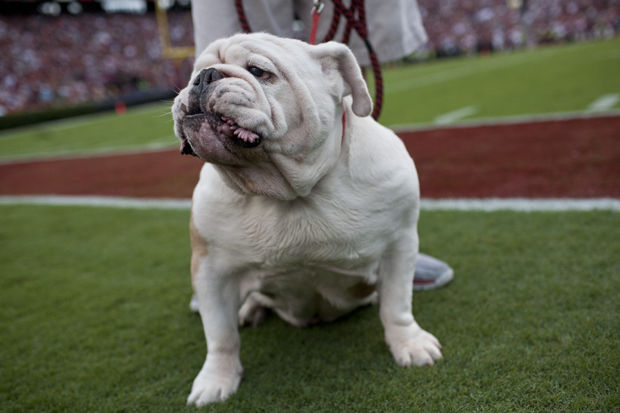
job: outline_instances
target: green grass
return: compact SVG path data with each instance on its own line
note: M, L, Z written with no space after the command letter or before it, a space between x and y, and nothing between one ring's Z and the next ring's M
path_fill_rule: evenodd
M438 115L469 106L475 106L478 111L470 118L479 118L586 110L590 104L602 95L620 92L620 37L611 40L589 43L583 43L546 47L534 50L463 59L456 59L390 70L385 74L386 102L381 122L388 125L432 122ZM620 108L617 102L616 109Z
M605 94L620 93L620 37L609 40L540 48L536 50L497 54L493 56L443 60L422 64L384 70L385 104L380 121L387 125L433 122L438 115L472 105L477 111L468 118L476 118L586 110L593 101ZM177 146L173 133L169 102L142 108L128 110L127 115L103 114L80 119L33 126L0 133L0 160L14 157L69 154L90 151L101 151L151 146Z
M448 261L457 270L454 282L445 289L413 295L416 319L443 342L445 359L432 368L398 369L386 349L376 307L362 308L339 322L298 330L271 316L260 328L242 330L242 360L246 372L238 393L225 403L205 411L366 411L370 412L453 411L620 411L620 303L620 214L611 212L529 213L423 212L420 227L423 250ZM204 358L205 348L200 319L186 309L190 294L189 272L188 211L154 211L64 207L0 206L0 412L60 411L73 412L108 412L112 411L183 412L185 399ZM486 57L442 61L385 70L386 98L382 124L430 123L440 114L471 105L479 110L469 118L585 110L600 95L620 92L620 40L613 40L545 48ZM0 159L175 145L168 102L129 110L125 116L105 114L0 132Z
M272 316L259 328L242 330L242 361L246 370L240 389L230 400L205 411L409 412L414 411L618 411L620 360L620 243L620 214L607 212L530 213L422 212L420 229L423 250L449 261L457 272L450 286L436 291L414 294L414 311L419 322L443 341L445 359L432 368L397 368L384 344L376 307L362 309L336 323L298 330ZM188 211L153 211L63 207L1 206L0 215L0 412L102 412L119 411L180 412L206 350L199 318L188 311L189 279Z
M149 148L155 148L178 145L173 133L172 118L170 112L171 102L130 108L125 115L120 116L113 113L98 114L39 124L30 127L26 127L0 132L0 160L23 157L59 155L67 155L78 153L107 152L117 150L127 150Z

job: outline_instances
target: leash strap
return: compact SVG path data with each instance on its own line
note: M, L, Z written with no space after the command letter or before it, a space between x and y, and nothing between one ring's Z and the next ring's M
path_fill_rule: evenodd
M242 0L235 0L235 7L237 14L239 22L244 33L251 33L252 31L249 25L243 6L243 4Z
M334 12L328 33L325 37L324 42L332 40L336 33L340 24L341 17L344 16L346 20L346 25L342 40L346 45L349 41L351 32L354 28L363 41L367 49L374 77L375 85L375 103L372 115L375 120L379 118L381 112L383 101L383 80L381 70L381 66L376 53L369 40L365 14L364 0L351 0L351 4L349 8L345 7L342 0L332 0L334 7Z

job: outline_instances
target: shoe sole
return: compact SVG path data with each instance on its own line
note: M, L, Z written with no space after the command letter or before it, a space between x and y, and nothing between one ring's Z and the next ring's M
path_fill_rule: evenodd
M454 276L454 272L452 268L449 268L437 278L431 281L418 281L414 280L413 285L413 291L424 291L439 288L447 284L452 280Z

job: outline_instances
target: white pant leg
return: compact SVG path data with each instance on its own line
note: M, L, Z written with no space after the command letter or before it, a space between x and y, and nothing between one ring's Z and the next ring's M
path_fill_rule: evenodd
M214 40L242 32L235 7L234 2L230 0L223 1L219 0L192 0L192 16L194 28L194 39L197 55L209 45ZM243 4L246 16L251 29L255 32L263 31L284 37L292 36L293 8L292 0L244 0Z

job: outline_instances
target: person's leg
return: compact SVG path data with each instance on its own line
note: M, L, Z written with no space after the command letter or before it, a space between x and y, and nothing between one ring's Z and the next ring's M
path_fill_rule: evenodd
M192 0L191 4L194 32L195 54L197 56L213 41L219 38L230 36L241 31L241 27L239 23L233 1L227 1L223 2L215 0Z
M192 0L192 16L194 28L194 40L196 48L195 54L198 55L213 41L220 38L231 36L242 31L233 1L205 0ZM245 0L243 4L246 17L252 30L256 32L264 31L278 36L291 37L293 30L293 6L291 0Z

